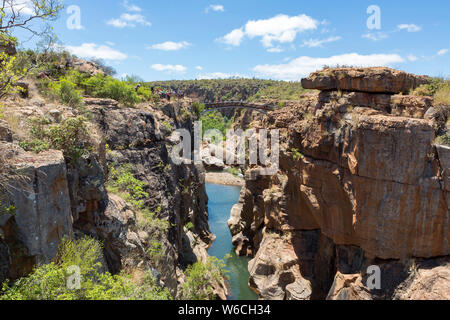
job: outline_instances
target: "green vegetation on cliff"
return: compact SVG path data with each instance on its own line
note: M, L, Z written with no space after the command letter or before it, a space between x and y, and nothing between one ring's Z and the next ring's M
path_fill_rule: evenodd
M87 129L86 118L82 117L69 118L59 124L52 124L48 118L42 117L39 117L30 119L30 140L22 141L19 146L28 151L33 151L37 153L51 149L62 150L67 160L75 161L80 157L88 152L90 148L89 139L89 134Z
M159 287L151 275L147 273L140 283L133 283L131 276L125 274L113 275L107 272L102 272L102 266L100 262L103 256L101 243L91 238L86 237L78 240L66 239L60 245L57 256L52 263L37 267L29 276L22 278L11 284L5 281L0 292L0 300L167 300L172 299L168 291Z
M213 112L206 113L205 115L201 116L199 120L202 121L202 126L203 134L209 130L217 130L221 132L224 138L225 136L226 138L226 131L231 128L232 124L233 124L234 120L233 118L229 119L221 114L221 113L217 111L213 111Z
M213 289L212 282L221 283L226 276L227 271L226 271L224 262L214 257L210 257L206 263L200 261L188 267L185 272L186 277L186 281L183 288L183 299L188 300L206 300L215 298Z

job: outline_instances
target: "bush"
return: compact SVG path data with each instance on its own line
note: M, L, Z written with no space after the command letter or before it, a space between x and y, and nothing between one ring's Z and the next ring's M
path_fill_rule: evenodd
M220 260L215 257L210 257L206 263L200 261L188 267L185 272L186 277L186 281L183 288L183 298L187 300L203 300L214 299L212 282L220 283L226 276L225 264Z
M85 88L87 94L94 97L103 98L108 98L113 99L129 107L133 106L141 101L141 100L136 91L134 86L122 81L107 76L97 75L82 82L82 84Z
M72 82L65 78L61 78L58 82L49 82L50 93L55 97L62 103L68 106L77 108L83 106L83 98L79 90L75 89L77 88L76 84Z
M294 160L297 161L303 159L304 156L303 155L298 149L294 148L291 149L291 150Z
M134 209L138 210L143 209L144 204L143 200L149 196L149 194L143 190L148 186L148 184L134 177L132 171L132 167L129 163L118 168L116 168L112 165L109 169L109 179L107 185L109 192L120 194L124 199L126 201L133 205Z
M421 96L434 96L439 89L443 86L445 85L445 83L442 79L438 78L433 78L431 82L432 83L422 85L417 88L411 92L412 95Z
M31 120L30 134L32 139L28 141L24 141L20 143L21 147L28 151L41 152L50 149L50 148L63 151L65 157L70 161L77 161L77 159L88 152L88 133L86 125L86 120L84 117L68 118L63 123L49 126L50 122L47 118L35 118Z
M203 134L209 130L211 130L215 129L220 131L225 138L226 134L227 130L231 128L231 126L234 121L233 119L228 119L221 114L220 112L216 111L212 112L210 112L204 115L200 118L200 121L202 121Z
M11 286L5 281L1 290L0 300L166 300L171 298L169 293L156 285L154 279L150 274L146 274L143 283L138 286L132 283L129 276L123 275L114 275L100 272L102 256L102 247L99 242L91 238L86 237L78 240L64 239L59 248L57 257L54 262L37 267L29 276L18 280ZM69 289L70 278L73 274L71 268L75 267L80 273L80 288Z
M448 133L445 134L441 136L437 137L436 142L437 144L450 146L450 134Z
M151 90L146 87L142 86L138 88L137 93L144 101L150 101L152 99L152 95Z
M205 110L205 104L201 104L197 102L194 102L193 105L193 109L196 116L197 114L197 117L200 117L202 112Z

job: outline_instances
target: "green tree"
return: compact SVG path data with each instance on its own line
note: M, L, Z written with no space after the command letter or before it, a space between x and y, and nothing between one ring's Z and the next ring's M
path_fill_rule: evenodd
M206 263L200 261L188 267L185 272L186 280L183 289L183 299L190 300L206 300L214 298L213 289L213 283L220 283L226 276L225 266L224 262L215 257L210 257Z
M18 43L17 39L12 36L20 30L25 33L31 34L31 37L38 37L48 43L47 48L52 47L55 39L49 22L54 21L58 16L58 14L63 7L60 0L33 0L25 2L21 0L4 0L0 10L0 98L18 88L14 85L27 74L32 69L37 68L37 65L30 66L30 68L16 68L16 50L15 48Z

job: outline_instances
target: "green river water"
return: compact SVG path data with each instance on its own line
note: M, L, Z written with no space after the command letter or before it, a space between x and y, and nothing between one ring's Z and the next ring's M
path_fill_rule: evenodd
M257 296L248 286L249 275L248 268L249 259L244 257L237 257L232 246L232 238L227 223L230 216L230 212L233 206L238 202L241 188L239 187L216 185L207 183L206 188L209 199L208 210L209 208L209 222L212 233L216 235L216 239L209 251L210 255L221 259L230 254L231 258L227 259L226 262L231 290L231 295L227 298L230 300L257 300Z

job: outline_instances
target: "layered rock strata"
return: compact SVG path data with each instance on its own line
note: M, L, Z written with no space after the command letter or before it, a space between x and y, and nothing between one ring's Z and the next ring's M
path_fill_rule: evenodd
M447 272L450 251L448 182L449 176L448 147L435 144L436 133L449 116L448 107L439 108L439 116L427 117L434 108L429 98L395 95L410 90L425 82L425 78L386 68L363 69L328 69L313 74L302 83L306 88L323 90L318 95L306 97L298 106L285 108L271 113L261 127L281 129L281 142L280 171L274 176L258 176L258 168L248 170L246 185L242 191L239 204L233 208L229 224L237 254L255 257L248 266L251 273L250 285L263 299L285 299L366 298L377 299L431 297L419 283L442 276L444 291L436 291L435 297L445 298L450 290L450 279ZM372 265L381 265L382 290L374 291L367 288L367 268ZM440 275L431 275L423 270L430 259L436 262ZM343 284L347 288L349 283L367 293L361 296L342 289ZM417 261L417 274L409 272L409 261ZM404 289L410 285L416 289ZM395 267L396 272L388 272Z

